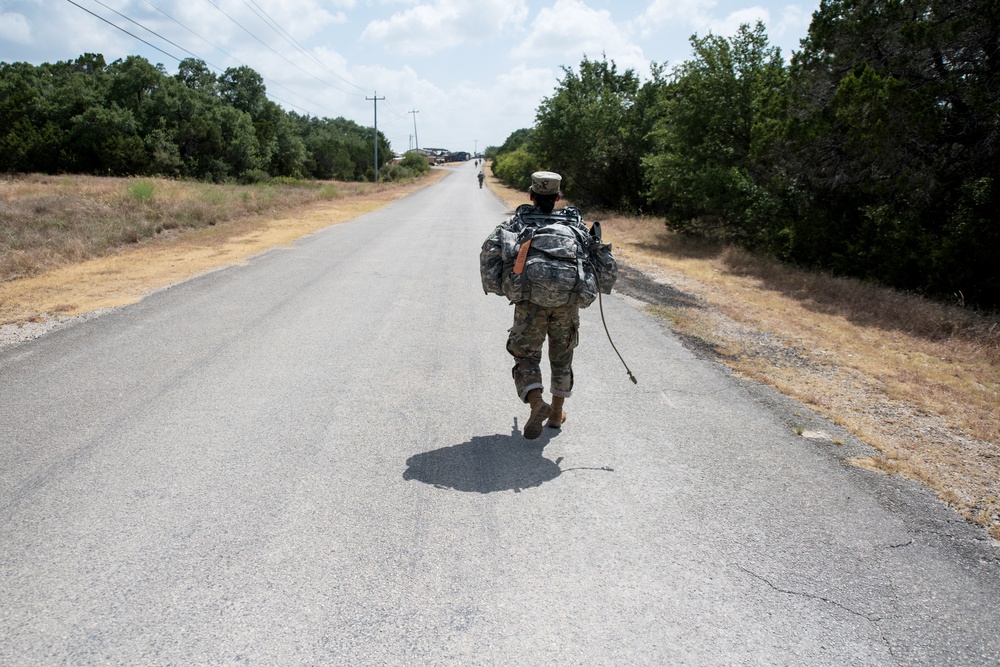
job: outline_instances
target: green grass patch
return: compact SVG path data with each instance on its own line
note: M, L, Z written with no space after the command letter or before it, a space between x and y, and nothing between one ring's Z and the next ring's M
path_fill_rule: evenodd
M226 203L230 199L226 191L223 186L211 185L205 185L198 188L198 197L204 202L211 205L221 205Z
M127 189L128 196L135 201L144 204L152 203L155 195L156 187L154 183L147 181L138 181L129 185Z
M341 197L341 194L339 190L335 185L329 184L325 184L320 188L319 193L320 198L326 200L337 199Z

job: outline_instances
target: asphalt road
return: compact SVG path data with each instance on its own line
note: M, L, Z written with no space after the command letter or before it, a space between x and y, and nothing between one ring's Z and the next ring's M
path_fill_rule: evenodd
M858 470L843 461L862 446L801 438L793 426L807 411L730 376L719 366L688 351L632 298L614 295L603 302L609 328L640 383L632 385L605 337L596 305L584 312L567 425L532 442L519 436L528 409L516 399L504 344L513 308L480 288L477 253L484 238L505 215L504 205L477 184L471 163L433 186L382 209L234 267L203 275L123 308L0 351L0 665L1000 665L1000 549L918 485Z

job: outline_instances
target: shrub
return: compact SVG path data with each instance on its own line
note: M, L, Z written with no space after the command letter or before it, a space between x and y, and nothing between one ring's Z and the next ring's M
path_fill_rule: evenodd
M526 147L522 145L512 152L501 154L492 165L492 171L499 179L511 187L526 191L531 183L531 174L541 169L541 159Z
M239 180L241 184L255 184L268 183L272 181L272 177L267 171L260 169L250 169L241 173Z
M399 166L412 172L418 175L426 172L430 169L430 165L425 155L413 151L406 153L400 162Z

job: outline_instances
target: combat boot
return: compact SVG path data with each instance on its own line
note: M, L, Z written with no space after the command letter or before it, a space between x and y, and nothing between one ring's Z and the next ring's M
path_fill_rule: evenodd
M523 436L527 439L532 440L537 438L541 434L544 420L551 415L552 409L550 405L543 400L541 389L533 389L527 393L527 401L531 407L531 413L529 418L523 428Z
M565 421L567 416L563 409L565 397L559 396L553 396L551 406L551 415L547 421L546 425L552 428L559 429Z

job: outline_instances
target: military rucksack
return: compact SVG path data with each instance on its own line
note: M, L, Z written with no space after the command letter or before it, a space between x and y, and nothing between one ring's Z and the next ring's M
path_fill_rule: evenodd
M532 205L521 205L510 221L497 227L484 243L481 252L481 279L485 292L503 295L515 303L528 302L544 307L554 307L572 304L587 307L596 299L598 291L610 293L617 276L617 265L611 253L611 245L601 242L599 222L588 230L578 209L571 206L545 214ZM525 247L527 251L519 263L518 256Z

